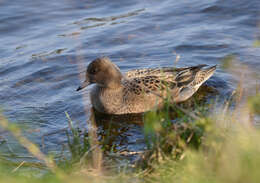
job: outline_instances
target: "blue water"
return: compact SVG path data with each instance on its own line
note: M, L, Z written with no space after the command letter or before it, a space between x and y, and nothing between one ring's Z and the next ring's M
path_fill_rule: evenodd
M81 93L74 91L83 79L85 68L90 61L99 56L107 56L120 67L121 71L145 67L169 66L173 64L177 53L181 57L176 66L189 66L199 64L206 64L211 65L220 64L220 59L229 54L235 54L242 62L260 72L260 48L253 47L254 41L259 37L260 7L260 0L185 0L179 1L167 0L119 1L89 0L77 1L67 0L53 1L49 0L41 1L34 1L26 0L14 1L0 0L0 101L3 112L10 121L25 127L25 134L36 143L41 144L41 136L46 133L61 129L67 126L66 110L78 126L86 126L86 121L89 117L91 105L88 99L89 89ZM217 89L224 93L234 87L232 76L219 67L211 81L218 83ZM65 134L61 132L45 138L47 148L54 150L66 141ZM140 137L137 131L141 131L141 127L128 126L127 137L129 149L140 149L135 141ZM11 146L17 142L10 140Z

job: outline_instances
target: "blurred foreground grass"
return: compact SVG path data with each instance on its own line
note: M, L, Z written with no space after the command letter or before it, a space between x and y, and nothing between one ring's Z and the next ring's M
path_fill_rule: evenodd
M82 136L73 126L74 125L67 114L71 134L68 134L68 145L70 153L70 158L57 160L54 160L50 157L42 153L38 147L22 136L20 129L9 123L4 116L0 116L0 124L5 130L9 130L13 135L39 162L35 163L13 161L0 155L0 182L51 182L55 183L62 182L73 182L75 183L86 182L163 182L167 183L174 182L206 182L211 183L260 182L260 176L259 172L260 166L260 144L258 140L260 137L260 132L254 124L259 118L260 110L260 93L256 86L254 94L248 94L244 89L242 84L238 83L237 89L233 97L225 102L221 107L215 107L214 103L206 106L197 106L187 109L180 105L172 105L166 102L165 109L158 111L153 111L149 112L144 115L145 123L143 128L147 147L135 164L130 165L124 169L110 168L113 162L109 156L105 156L105 141L97 141L95 128L86 135ZM234 57L229 56L224 61L223 68L228 70L231 66L231 72L241 74L241 65L234 63ZM172 120L169 115L174 112L178 120ZM95 120L92 116L91 120L92 127L95 126ZM247 74L252 72L247 70Z

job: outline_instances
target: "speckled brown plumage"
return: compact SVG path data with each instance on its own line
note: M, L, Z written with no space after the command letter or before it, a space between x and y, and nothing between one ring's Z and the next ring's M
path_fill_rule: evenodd
M180 102L185 100L192 96L203 83L214 73L216 66L204 69L205 65L200 65L192 67L182 68L176 68L170 67L158 68L138 69L129 71L122 75L118 67L105 57L106 58L98 58L90 63L87 69L86 76L86 80L78 90L83 88L90 84L94 83L96 84L91 91L90 97L94 108L100 112L112 114L140 113L161 106L165 98L170 96L171 102Z

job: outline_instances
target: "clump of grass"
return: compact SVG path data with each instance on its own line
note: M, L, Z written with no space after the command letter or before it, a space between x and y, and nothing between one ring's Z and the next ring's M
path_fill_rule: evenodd
M97 134L97 130L95 126L95 120L92 114L90 120L92 125L88 132L86 131L82 131L76 127L74 125L72 120L67 112L65 112L66 116L68 120L69 131L66 131L67 137L67 141L68 149L70 153L69 159L66 158L66 159L59 162L59 168L62 168L68 172L71 172L76 171L80 169L86 171L84 172L95 171L101 173L101 168L102 156L100 148L101 144L98 140Z
M177 161L183 159L185 156L185 151L188 149L193 149L198 150L201 144L204 137L204 133L206 129L210 128L211 123L207 120L203 118L203 120L194 113L185 109L180 106L174 105L170 105L169 102L166 102L165 109L158 111L153 111L149 112L145 115L144 132L147 146L147 150L140 159L137 164L140 168L147 169L153 168L154 164L156 164L170 160ZM171 111L175 111L174 119L171 118ZM203 115L208 108L205 107L203 113Z
M65 115L66 114L68 121L69 127L71 134L71 136L67 130L67 134L68 146L69 148L71 161L70 163L72 164L84 161L86 161L85 163L87 163L87 158L86 157L91 147L90 146L89 139L87 132L83 133L78 129L74 127L73 123L68 113L66 111Z
M258 172L260 164L260 160L259 156L260 150L260 146L257 140L260 136L260 131L251 127L247 122L247 125L238 123L233 123L236 121L232 121L232 129L226 123L227 121L220 122L217 118L213 119L210 119L210 123L212 124L211 128L205 131L204 138L199 150L188 148L185 152L186 156L182 160L176 161L169 159L160 164L154 164L155 171L154 171L146 177L148 182L170 182L219 182L223 183L242 182L257 182L260 180L260 176Z

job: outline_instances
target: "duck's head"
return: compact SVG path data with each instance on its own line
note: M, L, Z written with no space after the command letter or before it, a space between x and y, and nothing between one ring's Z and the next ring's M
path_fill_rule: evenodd
M92 61L88 66L86 72L86 78L84 82L82 84L77 90L78 91L86 87L91 84L95 83L100 86L106 88L116 88L121 85L121 80L123 76L122 75L119 68L114 64L110 61L110 59L106 57L101 57L103 58L98 58Z

